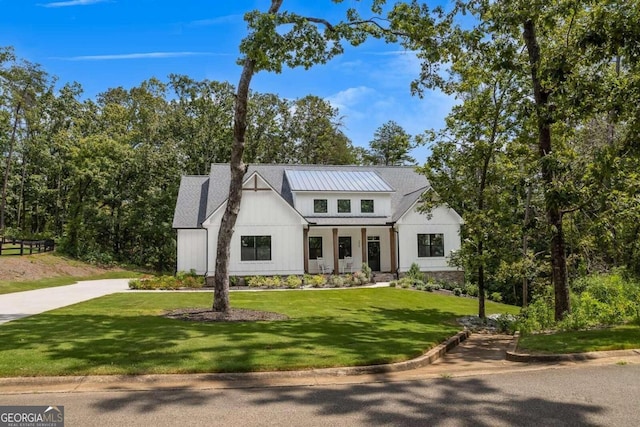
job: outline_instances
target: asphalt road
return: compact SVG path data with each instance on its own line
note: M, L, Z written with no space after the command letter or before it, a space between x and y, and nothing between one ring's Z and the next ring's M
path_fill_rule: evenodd
M115 391L0 395L0 405L65 405L66 426L226 426L515 426L640 426L640 364L612 364L602 366L574 366L523 372L462 377L345 385L202 390L185 389L142 391Z

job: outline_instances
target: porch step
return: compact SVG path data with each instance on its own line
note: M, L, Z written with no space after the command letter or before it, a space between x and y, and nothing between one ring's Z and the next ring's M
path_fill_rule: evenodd
M373 280L375 283L382 282L389 282L395 280L396 278L395 274L391 273L373 273Z

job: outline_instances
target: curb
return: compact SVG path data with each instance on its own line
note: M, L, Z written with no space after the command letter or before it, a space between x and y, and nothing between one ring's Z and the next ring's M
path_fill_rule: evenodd
M272 380L307 379L330 378L389 373L412 370L431 364L441 358L449 351L467 339L470 335L470 331L464 330L418 357L407 361L388 364L332 368L325 368L295 371L280 371L233 373L167 374L133 375L98 375L76 376L34 377L16 377L0 378L0 394L13 392L26 393L31 391L44 392L43 388L70 391L76 391L81 387L92 384L102 387L108 386L110 391L119 390L145 389L145 386L182 383L194 381L223 382L235 382L239 385L246 386L252 383L256 386L269 386L265 382Z
M601 351L578 353L556 354L526 353L521 353L517 352L518 342L521 334L517 331L514 335L514 339L509 349L506 353L506 360L514 362L529 363L568 362L583 361L607 358L617 357L640 356L640 349L621 350Z

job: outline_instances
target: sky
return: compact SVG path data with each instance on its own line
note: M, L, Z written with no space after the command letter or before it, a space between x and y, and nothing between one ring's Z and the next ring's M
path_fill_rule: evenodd
M121 87L129 89L152 77L166 81L169 74L184 74L196 80L209 79L237 84L241 69L237 64L239 43L247 34L247 27L243 19L244 12L256 9L266 11L270 0L209 1L198 0L0 0L0 46L13 46L18 57L41 65L44 70L58 78L58 85L77 81L83 86L85 98L92 98L110 88ZM421 63L415 54L399 46L373 40L354 48L349 46L342 55L323 65L318 65L309 70L285 68L281 74L261 72L254 76L251 87L254 91L275 93L284 98L295 99L311 94L321 97L338 109L344 125L343 131L355 145L367 148L377 128L392 119L412 135L444 127L444 120L455 101L441 93L429 92L422 98L410 95L410 84L418 75ZM342 18L345 7L358 7L365 17L370 15L360 2L345 0L342 6L337 6L329 0L285 0L282 9L303 15L319 17L334 21ZM426 146L412 152L419 164L424 163L429 151Z

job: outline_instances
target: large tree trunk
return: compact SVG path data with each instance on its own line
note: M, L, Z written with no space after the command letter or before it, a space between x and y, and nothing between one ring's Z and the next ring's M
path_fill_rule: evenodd
M252 78L255 72L256 61L251 58L245 58L236 96L234 114L234 140L232 149L230 166L231 178L229 188L229 195L226 207L221 223L218 235L214 281L214 293L213 310L217 312L227 312L229 308L229 269L230 247L233 231L240 209L243 178L246 171L246 167L242 160L245 146L245 136L247 124L247 110L249 89ZM283 0L272 0L268 13L273 14L279 10Z
M552 143L551 127L553 120L549 100L550 92L542 86L541 78L539 74L540 58L540 49L537 38L535 24L532 20L527 20L524 24L523 36L528 50L538 127L538 134L539 154L541 161L541 172L545 188L544 192L546 213L552 234L551 246L552 277L555 299L555 320L562 320L570 311L570 304L566 265L566 258L562 225L562 212L554 194L554 169L551 163Z

